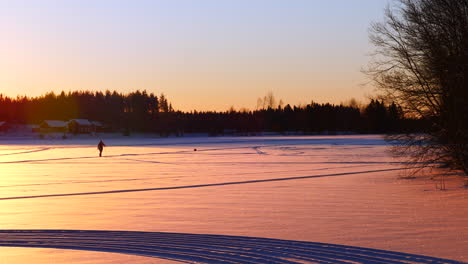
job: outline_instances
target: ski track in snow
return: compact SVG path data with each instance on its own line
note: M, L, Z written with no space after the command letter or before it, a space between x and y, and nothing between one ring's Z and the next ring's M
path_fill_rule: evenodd
M50 162L71 161L93 159L125 158L131 161L135 161L153 163L166 163L164 162L139 160L127 158L125 157L136 157L160 155L194 154L194 152L191 148L190 150L169 151L138 153L128 153L112 155L106 155L102 157L92 156L65 157L61 158L37 159L18 160L10 161L0 161L0 164L32 163L39 162ZM310 161L305 162L274 162L274 164L279 164L283 163L288 164L408 164L408 162L398 161L324 161L316 162ZM247 149L251 149L255 151L255 153L248 153L249 154L269 155L267 152L260 150L260 148L269 148L273 147L287 148L291 148L289 145L285 147L285 145L266 145L264 146L255 146L229 147L217 148L197 149L197 154L206 152L226 150ZM44 148L16 153L0 154L0 156L31 153L50 150L57 148L57 147ZM301 156L302 152L287 154L277 154L280 156ZM234 162L241 164L258 164L258 162ZM192 164L202 164L206 162L189 162ZM234 163L232 162L222 162L216 161L215 163ZM428 164L422 162L416 164ZM214 162L211 161L207 163L211 164ZM266 164L269 162L261 162ZM240 153L244 155L247 153Z
M0 156L5 156L16 155L32 153L40 152L49 150L51 149L50 147L46 147L46 148L35 149L22 151L20 152L15 152L0 154Z
M133 192L152 191L174 190L181 189L199 188L221 186L258 183L282 181L297 180L324 177L340 176L358 174L371 173L402 170L404 170L407 168L394 168L390 169L369 170L365 171L349 172L329 174L315 175L303 176L289 177L279 178L261 179L242 181L227 182L217 183L213 183L190 185L181 186L163 187L150 188L130 189L113 190L105 191L82 192L76 193L48 194L38 195L22 196L4 197L0 197L0 201L5 200L31 199L38 198L63 197L72 196L95 195L123 193Z
M168 177L154 177L132 178L119 179L99 180L77 181L52 182L42 183L21 184L5 185L0 185L0 188L9 188L22 187L39 186L62 185L71 184L79 184L98 183L121 182L126 182L155 180L166 179L174 179L189 178L193 178L193 176L170 176ZM291 170L275 171L264 171L260 172L262 175L266 174L281 173L304 172L328 170L331 168L319 168L317 169ZM223 173L222 177L223 176L237 176L258 175L259 172L248 172L246 173ZM363 165L355 165L351 166L333 167L333 169L339 169L354 168L358 167L362 169ZM150 162L153 163L161 163L159 162ZM142 163L146 161L141 160ZM134 161L139 161L138 159Z
M251 148L256 151L257 154L262 155L267 155L267 153L261 150L260 151L261 146L256 146Z
M68 160L91 159L98 159L109 158L128 157L138 156L157 155L180 154L193 153L193 150L181 150L179 151L168 151L160 152L138 153L128 153L112 155L106 155L102 157L92 156L70 157L44 159L17 160L15 161L6 161L0 162L0 164L6 164L25 163L38 162L61 161ZM201 149L197 151L199 152L226 150L241 149L252 148L250 147L230 147L228 148L221 148ZM47 149L52 149L51 147ZM32 152L34 151L29 151Z
M135 144L123 145L127 147L137 146L162 146L185 145L194 145L229 144L243 144L241 143L250 144L249 146L242 146L230 147L197 149L197 152L205 152L225 150L246 149L253 149L258 154L269 154L259 149L262 148L271 148L273 147L293 149L295 145L312 144L311 146L318 144L330 145L343 147L352 145L354 143L346 139L337 143L329 139L309 139L305 144L304 140L290 139L285 140L277 139L264 139L260 140L217 141L211 142L192 142L170 143L159 143ZM65 157L61 158L39 159L16 160L12 161L0 161L0 164L31 163L34 162L41 162L60 161L86 159L94 159L100 157L94 156L80 156L76 157ZM188 150L170 151L143 153L131 153L112 155L106 155L100 158L109 158L127 157L153 155L183 154L194 153L192 149ZM30 150L22 152L16 152L4 154L0 154L0 156L11 155L24 154L57 149L88 148L93 148L96 146L50 146L45 148ZM366 144L363 145L376 146L382 145L382 140L372 140ZM263 144L252 147L253 142ZM301 153L287 154L288 156L293 155L302 154ZM317 148L321 150L325 148ZM109 145L108 147L113 147ZM114 145L118 147L119 145Z
M426 256L374 249L341 245L265 238L217 235L127 231L58 230L0 230L0 246L11 247L46 248L81 250L128 254L176 261L188 263L275 263L282 264L305 263L349 263L390 263L397 264L401 263L462 264L462 262Z

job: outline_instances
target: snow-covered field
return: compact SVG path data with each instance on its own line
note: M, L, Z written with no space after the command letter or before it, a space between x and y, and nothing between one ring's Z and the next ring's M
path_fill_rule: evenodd
M265 137L230 137L156 138L104 138L106 145L103 157L99 158L96 147L96 139L58 140L0 140L0 229L109 230L166 232L190 234L204 234L196 238L205 241L211 235L256 237L318 242L396 251L464 261L468 261L468 229L466 225L468 213L468 190L462 187L462 179L449 177L446 191L437 190L438 181L429 180L431 172L415 179L399 179L407 174L401 161L393 158L386 152L388 146L381 136L361 136ZM0 263L156 263L155 259L122 254L69 250L13 247L0 247Z

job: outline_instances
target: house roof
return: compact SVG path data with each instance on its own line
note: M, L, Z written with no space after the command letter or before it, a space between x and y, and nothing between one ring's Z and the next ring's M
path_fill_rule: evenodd
M57 120L44 120L43 123L48 124L46 125L52 128L59 128L66 127L67 125L67 123L63 121Z
M38 128L41 126L35 124L27 124L22 126L25 128L31 129Z
M90 121L86 119L72 119L68 121L70 122L69 123L73 121L77 123L78 125L85 126L90 126L92 125Z
M91 124L97 127L102 127L103 125L101 122L97 121L90 121Z

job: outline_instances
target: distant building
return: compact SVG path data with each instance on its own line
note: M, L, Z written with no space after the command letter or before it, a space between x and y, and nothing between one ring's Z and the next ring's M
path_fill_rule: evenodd
M41 132L47 132L45 133L52 132L66 132L67 127L67 123L63 121L57 120L44 120L39 126L40 133Z
M103 132L105 128L104 129L104 125L100 122L96 121L90 121L91 124L94 132Z
M68 121L68 132L75 134L77 134L90 133L95 131L95 127L94 126L89 120L85 119L73 119Z
M40 130L40 126L35 124L27 124L25 125L24 125L23 129L25 130L23 131L30 132L39 132Z
M20 123L16 123L12 124L9 124L9 126L8 131L12 133L19 134L29 134L35 132L39 132L39 125L28 124Z

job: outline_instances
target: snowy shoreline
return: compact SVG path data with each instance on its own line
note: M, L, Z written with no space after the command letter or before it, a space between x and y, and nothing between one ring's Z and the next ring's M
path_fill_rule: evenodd
M11 140L56 140L60 141L75 140L81 140L105 138L118 139L163 139L186 138L212 138L235 137L233 138L242 137L250 138L261 137L312 137L316 136L320 137L355 136L360 136L377 135L384 136L384 134L364 134L349 132L323 133L309 134L298 132L287 132L283 133L271 132L259 132L243 134L242 133L211 135L208 133L186 133L181 136L172 135L166 136L162 136L157 133L132 133L127 136L117 132L103 133L77 134L65 133L47 133L43 134L39 133L24 133L4 132L0 132L0 142Z
M130 136L124 136L120 133L104 133L93 135L85 135L67 136L67 138L62 138L62 134L56 134L40 139L38 135L30 136L4 135L0 135L0 145L22 145L26 144L37 145L93 145L101 139L112 143L117 146L134 146L139 144L144 146L144 142L148 142L148 145L163 143L164 145L197 144L213 143L217 144L226 143L230 144L241 143L280 141L288 141L300 143L325 144L357 144L388 145L384 138L384 134L360 134L338 135L284 135L276 133L265 133L261 135L249 136L234 136L230 135L220 136L210 136L207 134L187 134L181 137L169 136L171 137L162 137L158 135L145 133L139 134L135 133ZM334 142L337 138L340 142Z

